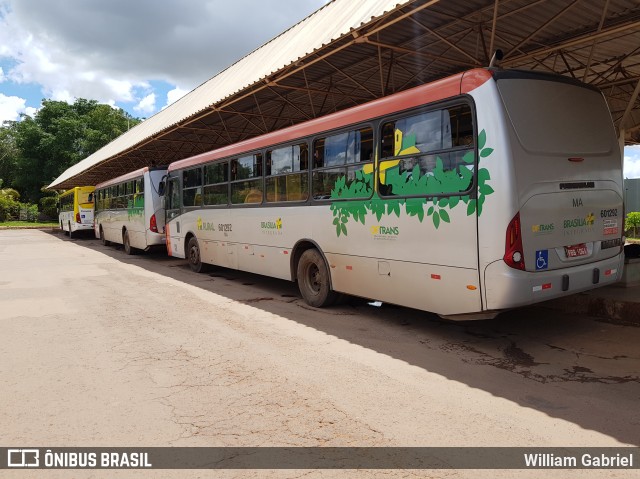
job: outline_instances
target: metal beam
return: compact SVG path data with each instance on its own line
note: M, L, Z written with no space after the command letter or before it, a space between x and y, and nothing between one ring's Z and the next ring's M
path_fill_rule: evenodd
M630 99L626 109L618 124L619 129L624 129L625 123L631 112L640 92L640 79L637 83L633 93Z
M535 56L544 55L563 49L569 48L575 46L594 40L635 29L640 29L640 21L633 21L605 29L598 33L594 33L592 32L580 35L576 37L553 46L541 48L507 60L502 62L504 66L515 65L525 60Z

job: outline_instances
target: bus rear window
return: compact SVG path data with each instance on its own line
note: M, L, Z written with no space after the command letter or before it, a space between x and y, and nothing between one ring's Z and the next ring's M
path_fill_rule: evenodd
M604 99L599 92L584 87L562 82L521 78L499 79L497 85L508 116L514 128L519 141L525 150L533 153L569 155L609 154L615 146L615 135L612 128L611 117Z

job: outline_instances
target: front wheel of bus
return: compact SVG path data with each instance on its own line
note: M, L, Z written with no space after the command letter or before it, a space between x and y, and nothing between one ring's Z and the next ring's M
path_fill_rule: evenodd
M187 257L191 270L197 273L201 273L206 271L207 264L202 263L201 258L199 245L197 239L194 237L190 237L187 247Z
M100 239L102 243L104 246L108 246L110 245L110 241L106 240L104 234L103 228L101 226L100 229Z
M297 269L297 277L299 289L304 299L310 306L317 307L329 306L335 302L339 294L330 289L330 280L329 271L323 258L317 249L309 249L304 252L300 258Z

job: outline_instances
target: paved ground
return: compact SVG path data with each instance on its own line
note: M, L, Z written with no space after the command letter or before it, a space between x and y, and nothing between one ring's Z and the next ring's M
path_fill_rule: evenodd
M606 323L543 308L524 308L485 322L451 323L421 312L393 307L374 308L362 302L326 310L309 309L299 298L294 284L223 269L208 275L194 275L182 261L155 254L131 257L88 238L70 240L58 234L22 230L0 232L0 445L15 446L603 446L640 445L640 328ZM440 471L146 471L145 477L489 477L585 477L585 471ZM3 477L140 477L141 471L1 471ZM589 477L633 477L629 471L589 471Z

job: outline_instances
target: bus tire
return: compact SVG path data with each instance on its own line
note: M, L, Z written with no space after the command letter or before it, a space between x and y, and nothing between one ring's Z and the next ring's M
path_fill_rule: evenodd
M108 246L110 245L110 241L106 240L104 234L104 232L102 226L100 226L99 235L100 235L100 239L102 243L104 246Z
M204 264L201 260L200 250L198 242L195 236L192 236L189 240L187 246L187 259L190 267L193 272L197 273L201 273L206 271L208 265Z
M125 230L123 234L123 244L124 250L127 255L132 255L136 253L136 252L135 248L131 247L130 242L129 234L127 230Z
M331 289L329 271L323 257L317 249L307 249L301 256L297 268L297 279L299 289L305 301L311 306L318 308L333 305L339 295Z
M68 225L69 229L68 235L70 239L73 238L73 233L71 229L71 224L70 221Z

